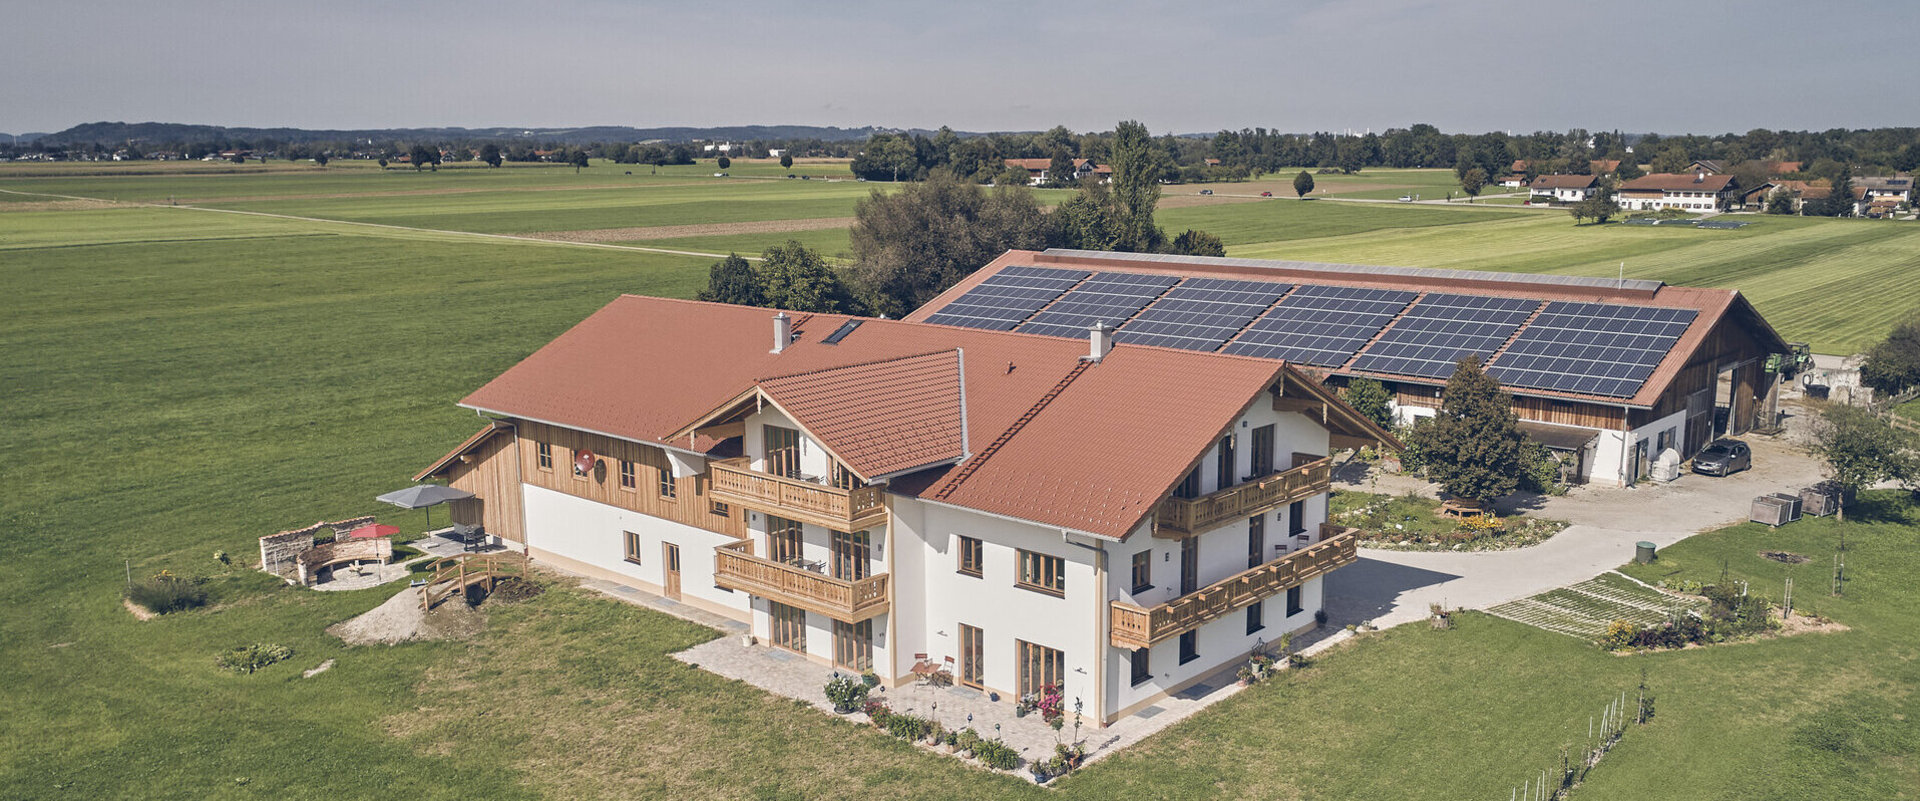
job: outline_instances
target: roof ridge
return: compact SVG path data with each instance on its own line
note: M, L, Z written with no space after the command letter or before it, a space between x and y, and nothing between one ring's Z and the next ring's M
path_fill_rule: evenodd
M978 454L966 460L962 467L934 494L935 500L945 500L985 462L1016 435L1056 398L1094 362L1090 360L1080 360L1055 386L1039 399L1019 418Z
M755 384L810 376L833 371L861 367L956 352L961 349L957 346L901 356L880 357L863 361L834 365L794 373L760 377L753 380Z

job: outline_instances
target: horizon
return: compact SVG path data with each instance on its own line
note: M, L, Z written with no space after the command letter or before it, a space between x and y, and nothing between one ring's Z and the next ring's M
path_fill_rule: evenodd
M1075 131L1106 131L1119 119L1138 119L1156 133L1194 134L1253 127L1292 132L1384 130L1424 122L1448 132L1614 130L1710 136L1758 129L1811 131L1907 126L1920 86L1862 76L1853 60L1788 57L1838 46L1860 53L1909 51L1903 32L1920 28L1920 7L1841 2L1814 12L1788 0L1749 2L1737 13L1635 0L1596 20L1585 8L1490 0L1464 3L1412 0L1351 4L1319 0L1222 6L1201 16L1179 9L1076 4L1027 23L1031 10L1002 1L934 28L916 23L926 8L888 15L866 4L844 3L792 19L784 7L754 2L728 9L613 7L587 0L564 0L535 18L499 25L520 12L505 4L471 6L352 4L315 20L306 10L269 8L225 24L219 4L190 0L158 18L146 6L114 0L82 29L52 5L19 9L0 38L0 64L13 79L0 86L0 130L52 134L92 120L159 120L237 127L362 130L445 127L718 127L716 119L786 120L744 124L1024 131L1063 125ZM1657 74L1638 66L1627 48L1698 50L1701 35L1739 47L1710 48L1699 59L1657 57ZM480 124L479 118L535 120L539 126ZM394 24L431 18L430 26Z

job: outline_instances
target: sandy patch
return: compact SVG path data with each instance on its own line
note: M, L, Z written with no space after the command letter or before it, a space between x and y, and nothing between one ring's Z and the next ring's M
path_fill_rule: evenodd
M133 602L129 599L123 599L123 604L127 611L139 620L144 621L150 620L156 615L143 607Z
M704 236L811 231L850 227L855 222L853 217L784 220L601 229L531 233L526 236L572 242L626 242Z
M98 200L58 200L54 201L37 201L0 203L0 212L26 212L90 210L123 207L129 205L110 201Z
M485 615L454 598L440 604L431 612L422 611L420 589L409 589L398 593L380 606L357 617L330 627L326 631L351 645L393 644L415 640L464 639L478 633L485 625Z

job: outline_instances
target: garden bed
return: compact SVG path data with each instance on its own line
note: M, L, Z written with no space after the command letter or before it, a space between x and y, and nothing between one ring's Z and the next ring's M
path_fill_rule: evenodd
M1423 551L1495 551L1528 547L1545 541L1570 525L1565 521L1516 515L1502 518L1492 514L1461 518L1442 516L1438 512L1441 502L1412 493L1397 496L1346 490L1332 492L1329 504L1329 522L1357 530L1357 539L1362 547L1390 550Z

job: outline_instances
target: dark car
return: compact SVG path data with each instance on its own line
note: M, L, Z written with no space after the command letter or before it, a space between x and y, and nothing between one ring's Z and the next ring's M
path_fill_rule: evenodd
M1719 440L1693 458L1692 471L1696 473L1719 476L1726 476L1751 467L1751 451L1746 443L1735 440Z

